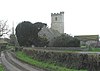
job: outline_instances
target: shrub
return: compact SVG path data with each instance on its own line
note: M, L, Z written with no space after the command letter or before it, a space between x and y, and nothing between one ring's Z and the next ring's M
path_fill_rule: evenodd
M53 46L56 47L79 47L80 45L80 41L78 39L71 36L70 35L62 34L62 35L57 37L54 39L53 40Z

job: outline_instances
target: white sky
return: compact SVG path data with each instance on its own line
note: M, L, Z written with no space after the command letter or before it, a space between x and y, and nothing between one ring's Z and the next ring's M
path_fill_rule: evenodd
M50 28L51 24L51 13L60 13L58 12L63 11L65 12L64 16L65 32L65 33L73 35L92 35L99 34L100 36L100 25L99 27L100 21L100 0L0 0L0 20L6 20L4 21L8 20L7 24L9 24L10 29L12 26L13 21L14 21L15 26L20 22L25 21L29 21L33 23L38 22L40 22L47 23L47 24Z

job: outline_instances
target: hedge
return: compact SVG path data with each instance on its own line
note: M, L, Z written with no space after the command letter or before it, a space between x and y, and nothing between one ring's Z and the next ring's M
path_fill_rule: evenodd
M54 63L60 66L64 66L68 68L74 68L79 70L82 69L87 69L89 71L100 71L100 54L86 54L78 53L74 52L76 53L72 52L74 53L68 52L50 52L46 51L34 50L23 49L23 53L24 52L28 55L32 57L34 59L40 60L41 61L45 61L43 62L47 61L51 63Z

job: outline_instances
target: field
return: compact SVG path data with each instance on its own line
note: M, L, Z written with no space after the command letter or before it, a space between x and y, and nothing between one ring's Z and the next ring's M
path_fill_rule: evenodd
M91 50L89 51L96 52L100 52L100 48L91 48Z

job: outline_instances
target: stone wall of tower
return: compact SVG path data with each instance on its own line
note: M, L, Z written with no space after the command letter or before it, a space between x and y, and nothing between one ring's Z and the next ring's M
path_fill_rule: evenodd
M64 33L64 12L59 12L61 13L51 13L51 29L57 30L58 32L63 33Z

